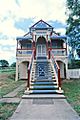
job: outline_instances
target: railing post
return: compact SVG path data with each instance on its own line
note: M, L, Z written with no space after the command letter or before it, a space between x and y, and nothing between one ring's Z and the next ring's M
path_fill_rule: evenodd
M34 59L36 59L36 49L34 47Z
M60 69L58 69L58 80L59 88L61 88L61 84L60 73Z
M49 48L48 55L49 60L50 58L50 50Z
M30 85L30 69L28 69L28 79L27 86L29 89Z

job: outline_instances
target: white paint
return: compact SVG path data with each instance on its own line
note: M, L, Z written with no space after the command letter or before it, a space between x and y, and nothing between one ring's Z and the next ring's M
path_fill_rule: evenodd
M68 79L73 78L80 78L80 69L68 69L67 73Z

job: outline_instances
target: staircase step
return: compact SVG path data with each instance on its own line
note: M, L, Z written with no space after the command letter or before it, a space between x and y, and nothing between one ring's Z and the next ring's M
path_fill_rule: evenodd
M56 82L56 79L35 79L37 80L33 79L35 80L31 80L32 83L33 81L36 82Z
M58 90L31 90L30 93L33 94L58 94Z
M53 84L54 85L58 83L56 82L47 81L49 82L40 81L38 82L39 81L35 81L30 83L32 84L30 85L52 85Z
M43 60L37 61L36 60L33 66L31 79L30 86L30 91L28 91L32 94L56 94L61 92L58 90L58 86L57 81L55 77L55 73L52 67L51 66L50 62L46 59L46 61Z
M30 89L33 90L46 90L44 89L48 90L52 89L53 90L58 89L58 86L53 86L55 85L50 86L52 85L45 86L41 85L42 86L36 86L38 85L34 86L31 86Z

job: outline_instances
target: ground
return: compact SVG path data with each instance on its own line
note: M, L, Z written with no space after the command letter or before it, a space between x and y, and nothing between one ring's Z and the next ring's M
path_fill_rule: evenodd
M4 72L0 72L0 87L1 85L0 90L0 99L1 101L2 98L3 102L0 101L0 116L0 120L5 120L12 115L15 110L20 102L21 98L21 96L22 96L24 92L25 86L24 84L26 83L25 81L21 81L15 82L15 72L6 71ZM80 116L80 79L78 80L63 80L62 83L62 87L64 91L64 95L66 96L68 101L77 112ZM9 96L12 98L6 98L4 97L9 97ZM16 100L13 100L14 99ZM14 101L16 102L13 102Z
M72 80L63 80L62 85L63 91L64 89L64 94L67 98L68 101L76 111L79 115L80 117L80 79L76 79Z
M0 71L0 120L5 120L9 118L13 113L16 109L19 103L20 103L21 97L24 92L25 87L24 83L25 85L25 81L17 81L16 83L15 78L15 70L13 71L8 70L10 71L3 70L5 71Z

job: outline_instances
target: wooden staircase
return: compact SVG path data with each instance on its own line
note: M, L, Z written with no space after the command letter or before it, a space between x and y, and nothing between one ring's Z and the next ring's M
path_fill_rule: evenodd
M59 91L58 81L56 77L55 70L54 71L52 64L51 66L51 61L46 59L37 59L39 60L35 60L32 66L31 75L30 85L29 89L29 93L32 94L62 94L63 93L60 89Z

